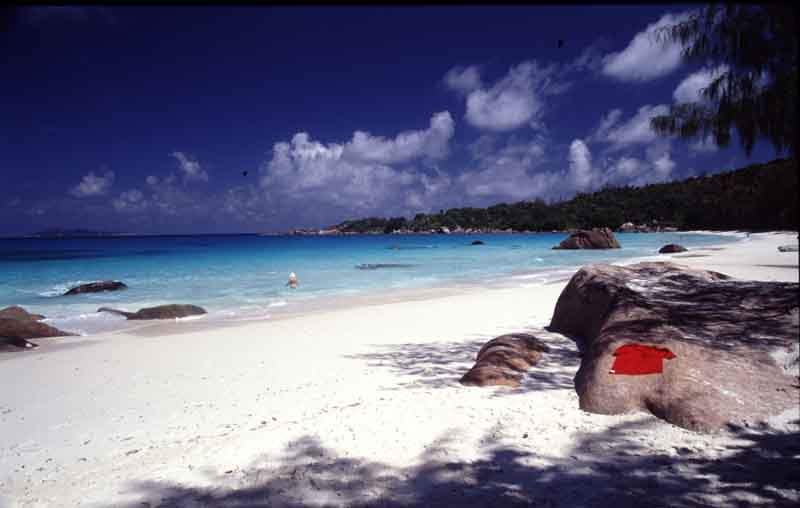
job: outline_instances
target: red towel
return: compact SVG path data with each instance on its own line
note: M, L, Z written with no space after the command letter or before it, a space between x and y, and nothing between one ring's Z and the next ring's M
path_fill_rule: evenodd
M663 359L672 359L676 356L668 349L638 344L627 344L616 349L613 354L616 358L609 372L613 374L639 375L662 373Z

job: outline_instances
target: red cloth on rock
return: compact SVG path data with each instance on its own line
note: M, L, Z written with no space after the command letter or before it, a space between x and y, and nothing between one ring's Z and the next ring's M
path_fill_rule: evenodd
M610 373L614 374L635 375L641 375L658 373L662 373L663 359L671 359L676 357L669 349L661 348L639 344L627 344L616 349L613 354L616 358L611 368Z

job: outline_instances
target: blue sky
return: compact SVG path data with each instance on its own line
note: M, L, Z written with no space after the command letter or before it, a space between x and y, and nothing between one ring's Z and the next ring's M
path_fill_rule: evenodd
M679 20L692 6L570 6L492 7L185 7L181 8L107 7L33 7L17 10L9 30L3 33L0 132L0 235L24 234L51 226L145 233L280 232L293 227L322 227L353 217L410 215L457 206L480 206L538 198L551 201L610 185L639 185L730 169L776 157L770 145L758 144L749 160L735 142L729 148L656 136L649 128L649 117L666 111L672 102L695 100L718 66L689 66L680 60L680 47L659 45L650 35L654 28Z

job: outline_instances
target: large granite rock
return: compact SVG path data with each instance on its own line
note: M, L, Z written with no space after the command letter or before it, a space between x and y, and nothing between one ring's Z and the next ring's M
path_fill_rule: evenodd
M715 431L729 424L746 425L765 420L797 405L800 392L798 382L798 284L737 280L716 272L695 270L671 263L646 262L624 267L600 264L584 267L575 274L558 299L550 329L574 337L582 351L582 362L574 380L582 410L603 414L616 414L637 411L647 411L678 426L699 431ZM609 373L615 349L626 344L640 344L669 349L677 357L664 362L662 374L618 375Z
M471 386L503 386L518 387L524 372L537 362L543 352L549 351L547 346L533 335L521 333L500 336L486 343L478 353L476 363L459 381L462 385Z
M609 228L595 228L589 231L583 230L573 233L566 239L560 242L558 246L553 247L553 249L599 249L620 248L620 245L613 233Z
M91 293L120 290L127 288L127 285L119 281L112 281L101 281L84 284L69 289L64 295L73 295L87 293Z
M1 309L0 310L0 318L8 318L26 320L32 320L37 321L41 320L45 318L45 316L38 314L33 314L28 312L23 308L19 306L11 306Z
M687 248L678 244L667 244L660 248L658 252L663 254L664 253L675 253L684 252L688 250Z
M99 308L97 312L108 312L118 314L124 316L130 320L144 320L181 318L190 316L207 314L206 310L199 306L183 304L170 304L147 308L143 308L136 312L128 312L105 307Z
M0 349L32 348L38 346L34 343L30 342L26 339L49 337L70 336L74 335L43 323L39 322L44 316L29 313L22 308L17 306L0 309Z

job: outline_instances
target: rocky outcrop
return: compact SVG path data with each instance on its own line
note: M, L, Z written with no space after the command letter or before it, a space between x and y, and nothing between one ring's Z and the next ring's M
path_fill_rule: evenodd
M23 308L19 306L11 306L1 309L0 310L0 318L8 318L26 320L32 320L37 321L41 320L45 318L45 316L38 314L33 314L28 312Z
M798 252L799 248L798 245L787 245L785 246L778 246L778 251L783 252Z
M676 244L667 244L660 248L658 252L663 254L664 253L675 253L684 252L688 250L688 249L680 245Z
M764 420L796 406L798 398L798 284L736 280L717 272L690 269L676 264L647 262L624 267L599 264L582 268L572 278L558 300L549 330L573 336L582 352L582 362L574 380L582 410L602 414L615 414L645 410L673 424L696 431L715 431L729 424L747 425ZM616 349L629 343L668 349L676 356L663 364L663 373L643 375L618 375L609 373Z
M471 242L471 245L484 245L484 242L480 240L475 240Z
M542 353L548 351L547 346L533 335L521 333L500 336L486 343L478 353L476 363L459 381L462 385L471 386L501 386L518 387L524 373L540 358Z
M624 233L642 233L665 232L675 232L679 230L676 227L660 225L658 221L654 221L650 224L640 224L638 225L631 222L627 222L621 225L617 230L617 232Z
M553 247L553 249L599 249L620 248L620 245L613 233L609 228L594 228L591 230L583 230L573 233L566 239L560 242L558 246Z
M101 281L84 284L69 289L64 295L73 295L87 293L91 293L120 290L127 288L127 285L119 281L109 281Z
M74 335L43 323L39 322L44 316L29 313L22 308L17 306L0 309L0 349L32 348L38 346L34 343L30 343L27 339L50 337L70 336Z
M170 304L147 308L143 308L136 312L129 312L103 307L99 308L97 312L108 312L118 314L124 316L129 320L173 319L206 314L206 310L199 306L183 304Z

